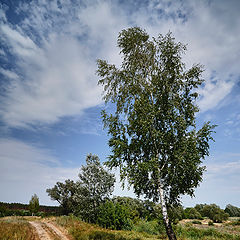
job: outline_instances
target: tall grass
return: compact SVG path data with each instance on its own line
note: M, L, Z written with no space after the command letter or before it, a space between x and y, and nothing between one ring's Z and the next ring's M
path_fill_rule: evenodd
M148 240L167 239L166 234L164 234L164 230L157 223L153 221L151 222L141 221L136 225L134 226L133 231L117 231L104 229L96 225L84 223L74 217L61 217L56 219L57 223L67 228L75 240ZM237 231L236 226L231 233L225 226L221 230L216 227L210 227L200 228L196 227L191 224L185 226L179 225L173 227L179 240L240 240L240 236Z
M72 216L68 217L66 216L62 216L64 217L60 217L56 218L56 223L68 229L69 234L71 234L74 239L77 240L155 240L159 239L159 236L146 233L142 233L134 231L125 231L121 230L121 231L105 229L98 226L99 225L90 224L83 222Z
M34 231L33 229L28 222L23 219L14 218L12 219L5 220L3 219L0 220L0 239L3 240L35 240Z
M212 227L210 227L206 229L201 229L193 227L189 226L191 227L178 226L176 230L178 238L178 239L182 239L201 240L240 240L240 235L236 234L232 234L225 232L218 231L218 230Z

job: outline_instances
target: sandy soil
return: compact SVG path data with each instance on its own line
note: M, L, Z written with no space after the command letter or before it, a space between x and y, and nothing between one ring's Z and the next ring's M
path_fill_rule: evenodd
M63 231L61 231L59 227L50 222L40 221L29 221L29 222L34 228L40 240L54 240L58 239L65 240L70 240Z
M41 222L32 221L28 222L34 227L37 234L40 240L51 240L51 239L48 233L47 232L42 226Z

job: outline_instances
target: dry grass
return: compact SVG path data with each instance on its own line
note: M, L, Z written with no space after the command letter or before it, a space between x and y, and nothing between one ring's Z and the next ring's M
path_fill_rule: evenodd
M12 217L13 218L4 219L0 219L0 239L3 240L38 240L37 236L35 234L33 229L30 225L26 220L22 218Z
M79 240L152 240L167 239L165 235L160 236L148 234L144 232L108 230L93 224L89 224L81 221L77 218L73 216L64 216L60 217L55 217L42 219L43 224L46 221L53 222L65 229L72 237L72 239ZM209 226L204 222L201 224L193 224L187 221L184 221L176 227L175 231L177 235L178 240L240 240L240 225L231 224L235 222L229 221L220 225ZM27 223L34 220L39 221L39 218L11 217L0 219L0 240L39 240L34 233L34 229ZM57 239L53 232L51 237Z
M90 224L83 222L74 217L70 217L62 216L64 217L60 217L56 218L56 223L63 227L65 227L75 240L89 240L93 239L93 240L97 239L108 240L155 240L159 239L161 238L160 237L156 235L152 235L145 233L140 233L133 231L121 231L105 229L98 226L99 225ZM165 237L164 237L160 239L166 239Z
M96 225L90 224L85 223L80 221L74 217L60 217L55 219L56 223L66 228L75 240L138 240L148 240L167 239L165 234L161 236L146 234L148 233L141 233L133 231L119 231L103 229ZM224 224L218 224L211 227L208 226L206 223L197 225L195 224L187 223L179 225L175 228L175 231L179 240L240 240L240 226L231 226Z

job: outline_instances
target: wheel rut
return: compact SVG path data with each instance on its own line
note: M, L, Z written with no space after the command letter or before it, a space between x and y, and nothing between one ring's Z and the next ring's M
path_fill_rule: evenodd
M52 223L51 222L33 221L29 221L30 224L34 227L35 231L38 236L39 240L70 240L59 228Z

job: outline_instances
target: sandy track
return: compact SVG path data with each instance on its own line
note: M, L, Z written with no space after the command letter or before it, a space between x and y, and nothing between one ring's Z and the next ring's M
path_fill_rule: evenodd
M51 240L50 236L49 235L43 227L42 228L41 222L32 221L28 222L34 227L38 236L40 240Z
M58 237L62 240L69 240L69 238L67 238L63 232L53 224L49 222L45 222L45 223Z
M30 224L34 227L37 234L40 240L53 240L57 238L58 239L65 240L69 240L69 238L58 228L53 224L49 222L33 221L29 221Z

